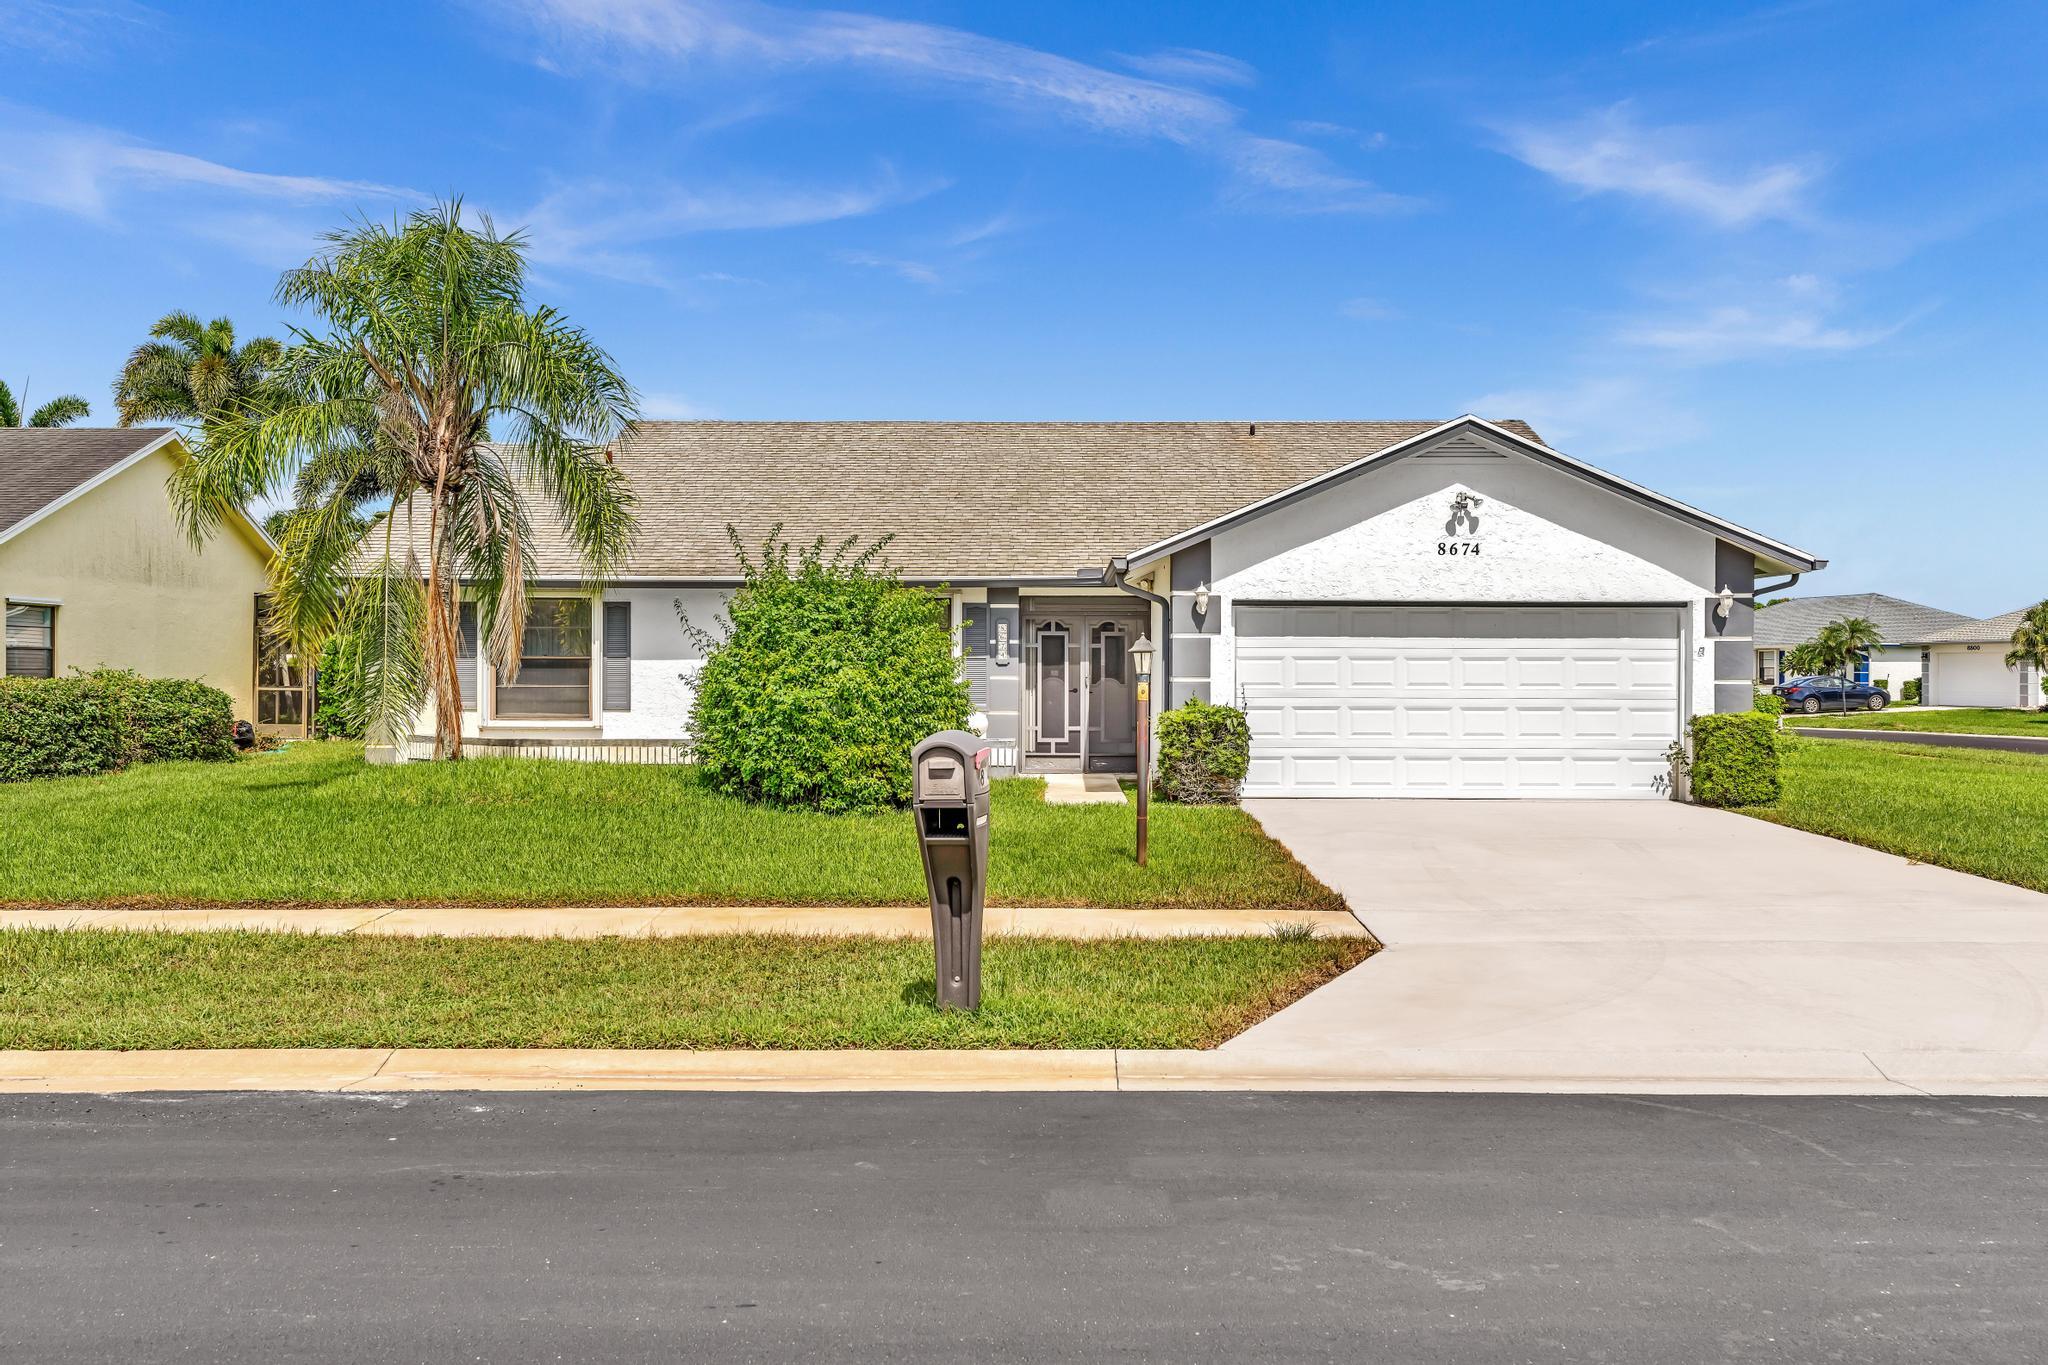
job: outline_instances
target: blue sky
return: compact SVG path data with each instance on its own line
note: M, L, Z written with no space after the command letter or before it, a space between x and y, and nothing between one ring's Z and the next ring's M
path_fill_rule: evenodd
M1983 615L2048 597L2043 421L2048 183L2048 5L1854 0L1730 5L905 3L839 10L707 0L511 0L317 5L0 2L0 375L40 396L77 390L111 421L110 381L124 353L166 309L230 315L246 336L283 327L269 290L329 226L453 194L532 234L536 296L565 308L619 358L654 416L1223 419L1526 417L1556 446L1834 560L1801 591L1879 590Z

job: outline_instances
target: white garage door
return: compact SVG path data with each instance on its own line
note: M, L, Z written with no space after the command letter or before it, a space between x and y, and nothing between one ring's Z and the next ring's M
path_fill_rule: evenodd
M1244 605L1236 609L1236 678L1254 737L1246 795L1434 797L1660 797L1669 772L1665 752L1678 735L1680 642L1677 608L1412 606Z
M1929 690L1929 705L2009 708L2023 704L2024 693L2017 670L2006 665L2004 659L2006 648L1998 645L1985 645L1977 649L1957 648L1934 650L1930 655L1933 678Z

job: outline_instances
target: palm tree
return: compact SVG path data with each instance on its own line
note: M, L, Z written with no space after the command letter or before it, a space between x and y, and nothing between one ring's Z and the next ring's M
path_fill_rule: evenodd
M1869 651L1884 643L1882 633L1875 623L1866 618L1853 617L1840 619L1823 626L1810 643L1814 651L1813 658L1820 671L1849 679L1853 678L1857 663L1868 656ZM1843 709L1848 710L1849 701L1846 690L1843 695Z
M2004 660L2008 666L2032 665L2040 679L2044 695L2048 695L2048 599L2027 609L2010 637L2013 647Z
M260 336L237 348L233 323L223 316L203 325L191 312L175 311L162 316L149 331L153 340L137 346L128 358L114 386L119 424L127 427L138 422L163 421L204 424L245 401L278 364L284 350L276 339Z
M195 539L216 532L234 503L292 487L293 506L272 571L275 629L304 654L344 625L362 639L368 726L374 743L393 743L432 693L438 756L461 754L458 588L467 583L490 654L515 669L526 624L533 499L543 499L579 557L593 589L619 566L635 531L630 490L604 451L636 418L636 395L605 352L552 308L526 306L523 236L466 227L459 201L416 212L389 226L369 224L328 234L329 251L281 278L276 299L318 313L322 330L294 328L292 344L248 403L217 413L173 486L174 500ZM495 422L510 442L490 443Z
M36 409L24 419L22 410L13 392L4 381L0 381L0 428L54 428L66 426L89 415L90 410L86 400L76 395L63 395L53 399ZM27 397L24 387L23 400Z

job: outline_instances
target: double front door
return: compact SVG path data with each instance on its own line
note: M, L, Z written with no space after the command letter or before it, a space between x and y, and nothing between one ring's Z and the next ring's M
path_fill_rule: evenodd
M1024 621L1026 654L1025 705L1027 724L1025 766L1040 771L1135 772L1136 760L1136 682L1129 646L1144 632L1144 615L1124 611L1047 609L1026 614Z

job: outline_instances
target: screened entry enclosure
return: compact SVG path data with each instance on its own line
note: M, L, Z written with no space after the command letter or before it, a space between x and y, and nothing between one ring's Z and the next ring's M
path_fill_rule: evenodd
M1136 679L1129 648L1144 631L1144 615L1095 605L1072 610L1036 608L1025 619L1025 705L1027 728L1022 766L1029 771L1070 771L1136 773Z

